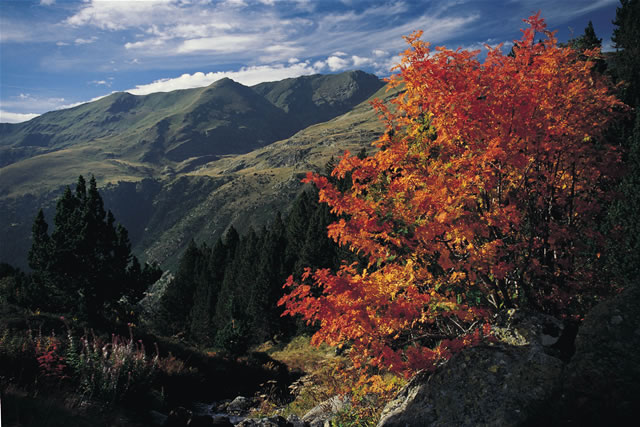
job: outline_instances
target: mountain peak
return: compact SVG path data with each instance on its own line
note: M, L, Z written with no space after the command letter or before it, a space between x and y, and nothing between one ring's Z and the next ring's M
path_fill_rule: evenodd
M245 86L228 77L224 77L218 80L217 80L210 84L207 88L211 88L227 86L237 86L235 85L243 86Z

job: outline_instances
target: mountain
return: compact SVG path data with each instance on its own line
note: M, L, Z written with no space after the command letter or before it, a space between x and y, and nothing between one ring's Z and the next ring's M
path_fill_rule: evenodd
M242 230L248 226L262 224L273 216L278 209L284 210L300 188L299 180L309 169L320 170L331 156L338 156L345 148L368 145L382 129L366 100L378 91L376 96L385 96L379 90L383 84L377 77L357 71L333 75L314 75L247 87L228 79L219 80L208 87L140 96L120 92L74 108L47 113L28 122L0 127L0 241L13 243L0 246L0 260L24 267L29 244L31 222L41 205L50 220L56 199L64 186L74 183L79 174L95 174L107 205L129 230L135 251L144 258L170 265L191 238L209 240L232 224Z
M304 128L313 124L329 120L350 110L355 105L352 100L363 101L381 87L380 81L376 76L360 71L352 71L336 75L305 76L296 78L291 78L275 82L267 82L252 86L254 90L263 96L274 105L289 114L294 113L300 129Z

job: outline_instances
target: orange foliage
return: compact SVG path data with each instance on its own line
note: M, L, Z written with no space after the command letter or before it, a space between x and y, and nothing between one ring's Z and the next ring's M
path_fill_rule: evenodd
M573 49L559 47L553 33L547 31L538 14L529 18L521 40L515 42L512 55L503 55L501 46L489 49L482 63L475 52L437 47L433 52L417 32L406 39L410 45L390 83L405 88L389 108L378 101L374 104L387 124L387 131L374 145L380 150L363 160L346 153L332 174L340 179L351 173L353 186L341 193L323 176L309 174L306 180L318 186L321 201L329 204L342 219L328 227L329 236L363 256L368 266L345 265L334 274L328 270L306 271L301 283L286 282L291 292L280 300L288 314L299 314L320 326L312 342L352 346L351 356L356 366L374 371L381 368L408 375L419 369L429 368L466 346L477 344L488 332L489 315L504 308L527 307L559 314L577 310L586 297L598 292L592 275L594 263L588 256L596 251L601 239L596 227L608 182L613 178L620 158L614 147L599 140L608 123L624 106L611 94L607 79L592 71L593 62L580 60ZM598 56L594 50L587 57Z

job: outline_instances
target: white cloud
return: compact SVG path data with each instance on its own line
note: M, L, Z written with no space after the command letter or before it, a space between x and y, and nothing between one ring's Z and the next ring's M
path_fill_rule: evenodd
M244 50L258 42L259 42L259 35L225 35L227 36L214 37L186 40L177 48L177 53L211 52L230 53Z
M39 116L39 114L31 113L16 113L0 110L0 123L18 123L27 121Z
M268 46L264 49L264 53L260 55L259 60L264 63L271 63L286 60L290 62L294 59L294 62L299 62L299 59L294 56L300 54L305 50L303 48L294 46L281 44Z
M55 2L55 0L40 0L40 5L47 6L53 5Z
M89 38L76 38L74 42L77 45L91 44L97 41L99 37L93 36Z
M345 59L341 58L337 56L330 56L327 60L326 62L330 70L335 72L336 71L343 70L347 68L351 65L349 61Z
M224 3L226 5L233 7L246 7L247 5L247 3L243 0L225 0Z
M351 57L354 68L366 66L372 63L372 60L369 58L362 57L355 55Z
M125 49L147 49L151 47L157 47L161 46L165 44L166 40L162 38L154 38L132 43L130 42L125 43Z
M21 93L17 95L3 100L1 105L5 108L22 113L29 112L38 111L40 112L49 111L57 108L66 101L65 98L45 97L35 96L29 93Z
M59 46L66 46L70 45L69 43L61 41L56 42L56 45Z
M263 82L270 81L276 81L288 78L314 74L320 71L316 68L316 64L312 65L308 62L299 62L294 64L269 66L265 65L259 66L244 67L237 71L215 72L204 73L202 72L197 72L193 74L184 74L176 78L169 78L157 80L149 84L139 85L132 89L126 91L135 95L144 95L156 92L166 92L175 90L202 87L207 86L216 81L226 77L245 85L250 86Z
M418 9L420 13L407 16L411 6L403 1L388 1L383 4L362 2L366 7L338 12L318 10L311 16L306 12L315 8L314 2L303 0L297 1L295 7L301 7L295 17L291 16L292 4L273 0L213 1L208 0L116 1L89 0L85 3L77 13L66 20L66 24L77 27L90 26L108 30L134 30L128 33L123 32L125 48L140 58L164 58L199 55L196 61L202 64L215 62L219 64L267 64L284 62L293 57L298 58L304 55L308 58L330 57L325 66L334 71L353 67L376 67L407 46L401 37L421 28L425 29L425 39L438 43L474 29L470 24L480 16L471 11L447 8L438 3L430 2ZM147 59L147 65L155 62Z
M92 0L77 13L69 18L64 22L73 26L78 26L91 25L102 29L111 30L116 30L152 24L156 18L166 17L166 14L175 10L175 6L171 4L173 0L155 0L151 1L143 0L112 0L108 1Z

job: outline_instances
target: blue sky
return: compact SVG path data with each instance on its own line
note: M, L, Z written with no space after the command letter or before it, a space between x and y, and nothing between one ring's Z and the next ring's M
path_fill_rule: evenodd
M505 43L505 50L519 37L523 19L539 10L561 42L580 35L590 19L606 50L611 48L611 37L618 0L390 0L110 0L67 1L63 0L0 0L0 122L23 121L50 110L68 107L119 91L137 94L205 86L223 77L229 77L246 85L309 74L338 72L357 68L385 77L406 46L402 38L415 30L424 30L423 40L453 48L478 48L485 44Z

